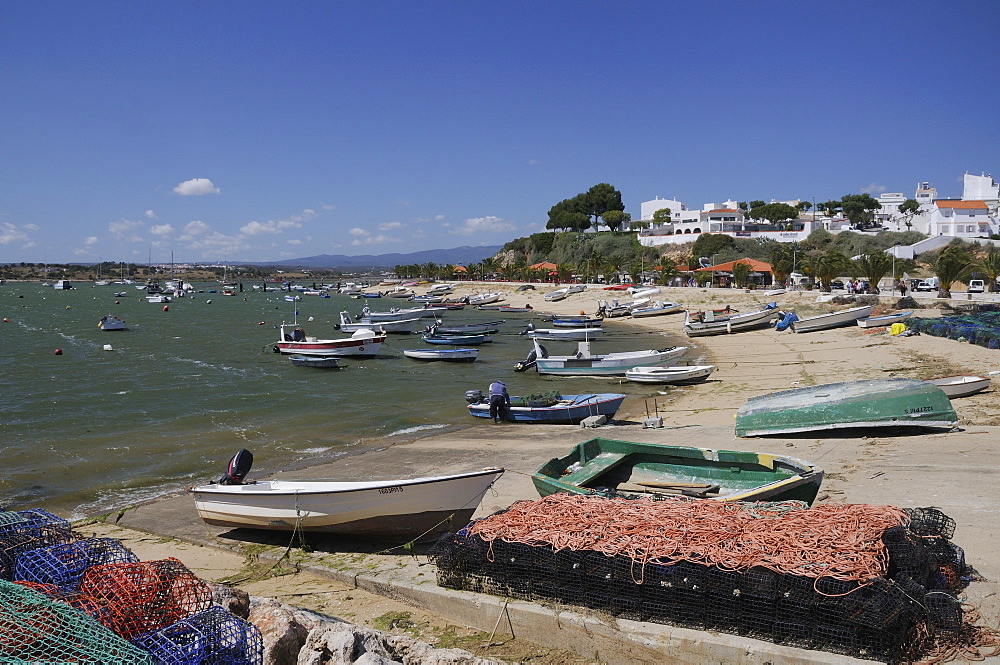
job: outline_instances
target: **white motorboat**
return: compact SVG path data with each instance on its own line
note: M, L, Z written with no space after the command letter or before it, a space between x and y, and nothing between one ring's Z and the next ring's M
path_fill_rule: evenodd
M574 376L624 376L627 371L636 367L651 366L664 366L675 364L689 347L673 347L635 351L617 352L602 354L591 354L590 342L579 342L577 354L566 356L550 356L545 348L537 340L533 340L534 348L524 360L515 365L515 371L524 371L534 366L539 374L548 374Z
M125 323L120 317L111 315L110 314L101 318L98 325L99 328L104 331L117 331L125 329Z
M701 312L686 311L683 327L686 334L691 337L734 333L749 330L768 327L773 319L780 315L773 303L763 309L744 313L721 310L709 310Z
M583 341L595 339L604 333L603 329L598 327L559 328L537 329L530 322L522 334L526 334L529 338L551 341Z
M171 302L171 297L163 294L158 293L146 296L146 301L150 303L167 303Z
M559 301L565 299L569 295L569 291L568 287L564 287L550 292L544 295L544 300L551 302Z
M209 525L224 527L292 531L296 529L371 538L410 539L433 537L447 531L457 530L469 522L487 490L505 471L501 468L491 468L476 472L402 479L354 481L301 481L269 480L238 484L209 484L191 488L198 514Z
M488 293L478 293L468 296L467 304L474 306L488 304L500 301L504 299L503 293L498 292L492 292Z
M455 290L455 285L451 284L443 283L435 285L428 289L427 294L430 295L446 295L451 293Z
M437 361L464 362L471 362L475 361L478 355L478 348L458 348L456 349L424 349L404 350L403 354L407 357L420 360Z
M321 339L306 336L302 328L295 324L286 324L282 323L279 327L280 331L279 340L273 345L273 350L278 353L286 354L320 356L355 356L370 357L375 356L386 339L386 334L368 329L357 330L350 337L339 339Z
M681 304L670 301L657 301L644 306L631 308L630 313L632 317L649 317L681 312L684 308Z
M634 299L652 298L660 293L660 288L655 286L649 287L641 287L632 286L625 290L630 293Z
M657 384L668 384L677 385L701 382L707 379L715 369L715 365L701 365L697 366L647 367L639 367L629 370L624 374L627 380L640 383Z
M411 333L420 320L420 318L412 318L378 322L374 322L369 318L363 318L355 321L348 312L342 311L340 314L340 320L339 329L344 332L352 333L362 329L379 330L389 333Z
M405 287L399 286L384 294L385 297L408 299L416 295L416 292L409 288Z
M857 325L862 328L871 328L889 326L895 323L900 322L908 318L913 314L913 310L910 310L881 316L869 317L857 320Z
M875 305L866 305L819 315L811 317L802 318L792 322L790 326L794 332L799 333L809 332L840 327L856 323L860 319L869 318Z
M949 399L969 396L982 391L989 387L991 383L991 378L987 376L971 375L960 375L935 378L927 380L942 389Z

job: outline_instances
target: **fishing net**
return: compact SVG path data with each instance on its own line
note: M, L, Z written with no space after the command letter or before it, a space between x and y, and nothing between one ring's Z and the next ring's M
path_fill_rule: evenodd
M621 617L738 634L803 648L820 649L864 658L899 659L912 646L913 632L918 625L930 631L952 630L963 622L962 608L951 593L969 581L962 551L948 542L955 523L935 509L902 510L894 507L827 503L808 508L799 502L746 504L669 498L657 502L562 494L519 503L441 539L431 552L441 586L490 593L527 600L555 600L603 611ZM951 577L940 572L950 566Z
M76 538L69 522L43 510L37 509L22 511L0 512L3 519L0 523L0 579L12 581L17 558L23 553L43 547L73 542Z
M85 571L80 581L79 590L95 598L107 607L107 612L100 618L104 624L126 639L132 639L142 634L165 627L198 612L208 609L212 604L211 592L208 586L176 559L168 559L135 563L115 563L93 566Z
M135 643L145 649L156 658L157 662L166 665L177 665L199 663L210 663L214 665L242 664L257 665L263 663L263 643L260 631L252 624L233 615L219 606L211 608L135 639Z
M140 665L155 662L147 653L118 636L88 616L66 604L52 600L33 590L0 579L0 661L7 663L43 662L48 663L87 663Z
M1000 349L1000 308L996 305L979 305L976 312L937 318L911 318L906 321L909 329L925 334L957 340L962 340L991 349Z
M117 540L105 538L90 538L70 543L35 549L18 555L14 572L14 579L53 585L71 590L76 589L84 572L91 566L113 563L139 562L139 558Z

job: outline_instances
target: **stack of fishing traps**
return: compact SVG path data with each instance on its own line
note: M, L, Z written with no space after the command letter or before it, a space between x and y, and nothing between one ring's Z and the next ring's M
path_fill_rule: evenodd
M103 663L181 663L261 664L264 646L257 627L213 604L211 589L175 558L143 562L117 540L102 538L80 538L66 521L43 510L0 511L0 661Z
M603 611L624 618L734 633L781 644L873 659L898 660L912 652L917 633L962 630L962 611L952 592L969 581L963 551L950 542L956 523L935 509L902 510L892 507L828 503L809 508L802 502L746 503L669 499L657 501L558 494L535 501L524 501L441 539L432 551L440 586L528 600L550 599Z

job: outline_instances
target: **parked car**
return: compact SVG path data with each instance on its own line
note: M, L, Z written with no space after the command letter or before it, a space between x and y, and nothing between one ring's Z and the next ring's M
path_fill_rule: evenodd
M923 292L935 291L939 289L939 284L937 278L931 278L919 281L914 289L914 291Z
M969 281L968 286L968 293L983 293L985 290L985 285L984 280L974 279Z

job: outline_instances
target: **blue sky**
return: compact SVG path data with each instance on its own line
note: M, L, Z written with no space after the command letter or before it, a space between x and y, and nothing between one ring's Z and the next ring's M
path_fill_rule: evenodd
M912 195L918 181L931 181L943 196L960 196L963 173L1000 172L1000 61L994 36L1000 9L996 2L548 2L124 1L82 2L9 0L0 4L0 262L169 261L262 261L322 254L376 254L471 245L494 245L544 229L550 206L605 181L622 191L627 211L638 219L640 203L655 197L681 199L690 207L727 200L837 199L848 193L898 191Z

